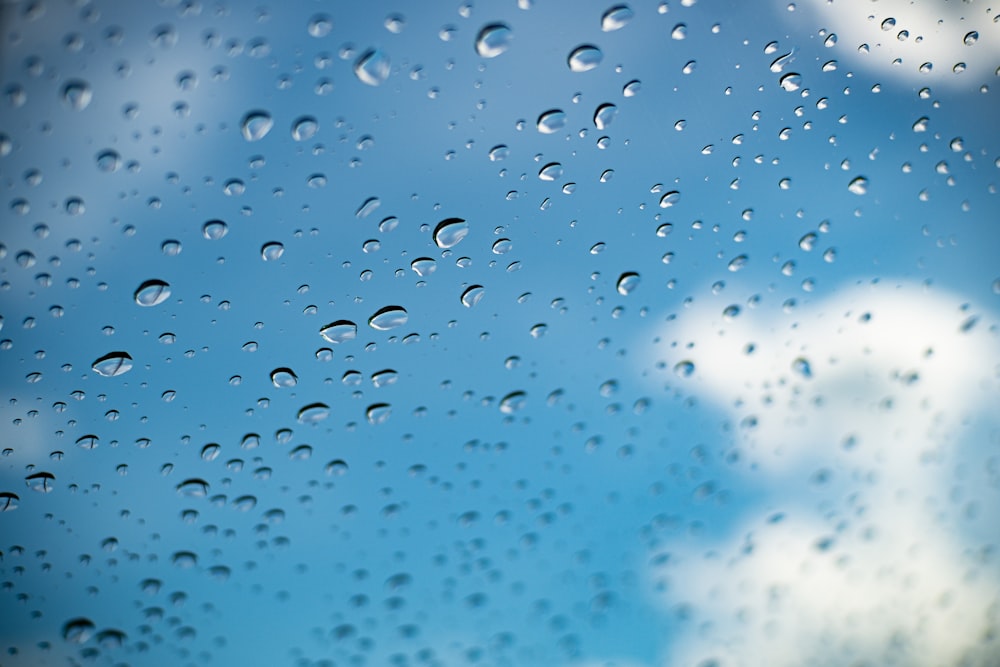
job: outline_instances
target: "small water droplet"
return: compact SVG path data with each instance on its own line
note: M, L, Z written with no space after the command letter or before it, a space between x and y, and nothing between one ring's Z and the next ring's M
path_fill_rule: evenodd
M782 89L788 92L793 92L798 91L801 87L801 75L795 72L791 72L780 77L779 84Z
M564 128L566 124L566 114L561 110L557 109L553 109L545 112L540 115L537 121L536 126L539 132L543 134L552 134Z
M499 404L500 411L505 414L512 414L522 409L526 405L527 396L525 392L521 391L515 391L508 394L502 398Z
M96 159L96 163L99 170L106 173L116 172L120 167L122 161L119 154L115 150L107 149L97 154Z
M171 293L169 284L164 281L155 279L143 282L135 292L134 297L135 302L140 306L149 307L155 306L162 303L170 297Z
M513 37L513 33L509 26L503 23L492 23L483 27L479 32L476 38L475 44L475 48L478 55L485 58L494 58L502 54L509 49Z
M677 40L682 40L686 38L687 32L687 26L683 23L679 23L674 26L671 32L672 39Z
M603 32L609 32L619 30L626 26L630 22L634 16L633 10L626 4L620 4L612 7L605 11L601 20L601 27Z
M439 222L433 233L434 241L438 247L444 249L453 247L463 240L468 234L470 230L468 223L464 219L458 218L449 218Z
M411 262L411 268L418 276L423 277L429 276L431 274L437 269L436 262L433 258L424 257L416 259Z
M695 364L688 360L684 360L677 363L673 369L676 375L683 378L691 377L695 370Z
M492 148L489 153L489 160L496 162L501 161L509 156L509 149L506 145L500 144Z
M978 41L979 37L979 33L976 31L970 31L964 36L963 41L965 45L970 46L974 45Z
M354 322L347 320L339 320L326 325L320 329L320 333L324 339L332 343L343 343L355 339L357 335L357 326Z
M62 632L62 636L64 640L71 643L80 644L86 643L90 638L96 627L93 621L87 618L80 617L69 620L63 625Z
M366 417L369 423L374 425L386 423L391 414L391 406L386 403L377 403L369 406L366 410Z
M370 49L357 59L354 66L354 73L361 82L371 86L377 86L384 82L388 77L390 73L390 61L387 55L379 49Z
M858 195L865 195L867 192L869 183L867 177L859 176L849 181L848 190L852 193Z
M587 44L576 47L568 56L567 63L571 71L576 72L584 72L592 70L599 66L603 59L603 54L599 48L593 45Z
M629 98L636 96L640 92L641 86L641 81L636 79L629 82L624 86L622 92L624 97Z
M626 272L621 274L617 282L616 287L619 294L626 296L636 289L640 281L640 275L636 272Z
M292 126L292 136L295 141L305 141L313 137L319 131L319 123L313 116L302 116L295 120Z
M100 375L106 377L119 376L131 370L133 365L131 356L127 352L117 351L103 356L94 361L91 368Z
M272 128L274 123L272 117L268 112L260 110L256 110L248 113L243 117L241 124L241 130L244 137L247 141L252 142L258 141L262 139L269 133Z
M316 14L311 17L307 25L307 30L309 35L315 38L321 38L326 36L331 32L333 25L331 17L326 14Z
M792 368L794 372L805 378L812 378L812 373L809 361L803 357L798 357L792 363Z
M541 168L538 174L538 179L545 181L554 181L562 177L563 173L563 168L561 164L557 162L553 162L548 164Z
M204 238L211 240L218 240L223 238L228 232L228 226L224 221L215 219L217 220L211 220L205 223L202 230Z
M736 272L743 268L746 264L749 258L745 255L739 255L731 260L728 265L728 270L732 272Z
M384 369L373 374L371 378L373 385L377 388L382 388L394 384L398 378L398 373L392 369Z
M678 191L669 191L660 197L659 206L662 208L669 208L679 203L681 195Z
M473 285L464 290L460 298L462 304L466 307L470 308L478 304L485 294L485 289L480 285Z
M183 496L192 497L207 497L210 486L209 483L203 479L199 478L188 478L175 487L178 494Z

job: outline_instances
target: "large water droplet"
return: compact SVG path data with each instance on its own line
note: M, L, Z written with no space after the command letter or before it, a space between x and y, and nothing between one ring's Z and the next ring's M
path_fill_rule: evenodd
M319 124L317 120L311 116L302 116L294 121L292 128L292 136L295 141L305 141L311 138L318 132Z
M203 479L199 478L187 478L176 486L176 492L180 495L190 497L204 497L208 495L209 487L209 483Z
M0 512L12 511L18 508L20 502L20 498L17 494L10 492L0 492Z
M587 44L576 47L569 55L567 61L569 68L574 72L584 72L592 70L599 66L603 58L603 54L599 48L593 45Z
M318 38L324 37L330 33L333 26L331 17L326 14L316 14L310 18L307 27L308 34L313 37Z
M26 485L33 491L41 493L49 493L54 490L55 475L45 471L31 474L25 477Z
M563 168L561 164L556 162L552 162L542 167L538 174L539 179L545 181L553 181L562 177L563 172Z
M91 368L100 375L106 377L119 376L131 370L133 365L131 356L127 353L122 351L116 351L103 356L94 361Z
M609 103L599 105L594 114L593 122L598 130L605 130L612 122L618 113L618 109L616 105Z
M662 208L669 208L679 203L681 195L678 191L670 191L662 195L658 205Z
M736 272L743 268L746 264L748 260L747 256L741 254L730 261L728 265L728 270L732 272Z
M164 281L155 279L143 282L135 292L134 297L135 302L140 306L149 307L155 306L162 303L170 297L171 293L169 284Z
M369 406L366 410L366 418L370 424L381 424L387 421L391 413L391 406L386 403L377 403Z
M970 31L964 36L963 41L965 45L970 46L974 45L978 41L979 37L979 33L976 31Z
M315 424L328 418L330 413L329 406L323 403L313 403L300 409L297 415L298 422L305 424Z
M371 86L377 86L384 82L388 77L390 73L390 61L387 55L379 49L370 49L357 59L354 66L354 73L361 82Z
M812 373L811 366L808 360L803 357L798 357L792 363L792 368L794 372L805 378L812 378Z
M566 125L566 115L562 110L556 109L552 109L541 114L538 119L536 125L539 132L545 134L551 134L557 132Z
M418 276L423 277L428 276L436 270L436 262L434 259L425 257L415 259L411 263L411 268Z
M268 242L261 247L261 256L264 261L276 261L284 254L284 246L279 242Z
M468 223L464 219L458 218L449 218L440 222L436 227L433 234L434 241L438 247L443 249L450 248L456 245L466 237L470 230Z
M627 4L619 4L608 9L603 15L601 21L601 27L604 32L609 32L621 29L631 21L634 15L633 11Z
M852 193L858 195L863 195L867 193L868 185L868 179L862 176L858 176L851 181L848 186L848 190Z
M290 368L282 367L273 370L270 375L271 380L273 385L278 388L287 388L296 386L298 377Z
M689 377L694 373L695 369L694 363L688 360L684 360L677 363L673 369L676 374L681 377Z
M616 287L619 294L626 296L636 289L640 281L640 275L636 272L626 272L621 274L617 282Z
M273 120L271 116L268 112L260 110L256 110L248 113L243 117L241 124L241 130L243 135L246 140L252 142L262 140L269 132L273 126Z
M320 329L320 334L328 341L332 343L341 343L355 339L357 335L357 326L354 322L347 320L339 320L326 325Z
M790 92L798 91L801 86L801 75L795 72L791 72L782 76L779 81L779 84L783 90Z
M82 644L88 642L96 627L94 622L87 618L80 617L69 620L63 625L62 632L62 636L64 640L71 643Z
M90 86L87 82L80 80L71 80L64 85L61 93L62 101L71 109L75 111L81 111L89 105L92 99L92 90Z
M224 237L228 232L228 226L223 220L210 220L203 225L203 236L209 240L218 240Z
M478 304L485 294L485 289L480 285L473 285L464 290L460 298L462 304L467 307L470 308Z
M505 414L512 414L520 410L525 406L527 399L526 393L522 391L515 391L508 394L501 399L499 406L500 411Z
M108 173L116 171L121 167L121 157L115 150L107 149L97 154L96 161L98 169L102 171Z
M399 306L388 306L379 310L369 318L368 323L370 327L380 331L384 331L396 328L405 324L409 318L406 310Z
M492 23L483 27L480 31L476 39L475 45L476 51L481 57L488 58L493 58L500 55L509 49L513 36L513 32L506 24L500 23Z

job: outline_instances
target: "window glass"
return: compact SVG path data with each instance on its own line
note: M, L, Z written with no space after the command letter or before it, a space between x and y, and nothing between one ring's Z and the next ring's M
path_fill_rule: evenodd
M0 659L2 665L566 665L605 666L994 665L1000 650L1000 420L999 266L998 7L981 3L522 0L406 3L30 0L0 3Z

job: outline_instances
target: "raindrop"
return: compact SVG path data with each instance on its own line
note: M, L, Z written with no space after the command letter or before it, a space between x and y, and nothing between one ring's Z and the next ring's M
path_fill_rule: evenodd
M62 636L65 641L72 643L81 644L85 643L89 640L95 629L95 624L89 619L80 617L69 620L63 625L62 632Z
M224 221L215 219L217 220L211 220L205 223L202 230L204 238L211 240L218 240L224 237L228 232L228 226Z
M599 48L593 45L587 44L578 47L571 52L567 60L568 65L571 71L576 72L585 72L595 69L601 62L603 58L603 54Z
M407 322L408 316L407 311L403 308L399 306L388 306L379 310L369 318L368 323L371 328L381 331L384 331L396 328L403 325Z
M19 496L17 494L10 492L0 492L0 512L12 511L18 508L20 500Z
M512 250L513 245L510 239L500 238L492 245L492 252L499 255L506 254Z
M411 263L411 268L418 276L423 277L429 276L431 274L436 270L436 262L434 259L425 257L415 259Z
M296 386L298 377L290 368L282 367L273 370L270 375L271 380L273 385L278 388L287 388Z
M357 59L354 65L354 73L361 82L371 86L377 86L384 82L388 77L390 72L390 61L387 55L379 49L370 49Z
M368 197L355 212L355 216L360 219L366 218L381 206L381 201L376 197Z
M626 272L621 274L617 282L616 287L619 294L626 296L636 289L640 281L640 275L636 272Z
M323 403L313 403L300 409L297 415L298 422L305 424L316 424L328 418L330 413L330 407Z
M374 425L385 423L388 419L391 413L391 406L386 403L377 403L369 406L366 410L366 417L369 423Z
M302 116L294 121L292 128L292 136L295 141L305 141L311 138L318 132L319 124L317 120L311 116Z
M52 473L46 472L38 472L25 477L26 484L31 490L42 493L50 493L54 488L55 477Z
M802 357L798 357L792 363L792 368L794 372L805 378L812 378L812 373L809 361Z
M97 154L96 159L96 163L99 170L106 173L116 172L121 167L121 157L115 150L107 149Z
M330 16L326 14L316 14L310 18L307 26L308 34L313 37L320 38L327 36L332 31L332 21Z
M273 120L271 116L268 112L260 110L256 110L248 113L243 117L241 124L241 130L244 137L247 141L254 142L263 139L273 127Z
M460 299L462 304L467 307L470 308L478 304L485 294L485 289L480 285L472 285L465 290L461 295Z
M279 242L268 242L261 247L261 256L264 261L275 261L281 258L284 252L284 246Z
M603 130L607 128L617 115L618 109L616 105L610 103L606 103L601 105L596 109L593 120L595 125L598 130Z
M687 27L684 23L679 23L672 29L671 36L674 40L682 40L686 38L687 32Z
M501 23L492 23L483 27L478 34L475 43L475 48L478 55L485 58L493 58L500 55L509 49L514 34L508 25Z
M169 284L164 281L155 279L143 282L135 292L134 297L135 302L140 306L149 307L155 306L160 304L167 300L170 296L171 292Z
M504 160L505 158L509 156L509 149L506 145L500 144L492 148L489 153L489 159L495 162Z
M342 343L356 338L357 334L357 326L354 322L347 320L339 320L326 325L320 329L320 333L323 338L332 343Z
M694 374L695 368L694 363L688 360L684 360L677 363L673 369L676 375L685 378L689 377Z
M499 404L500 411L505 414L512 414L520 410L525 406L527 397L526 393L522 391L515 391L508 394L502 398Z
M851 181L848 186L848 190L852 193L858 195L866 195L868 188L868 179L862 176L858 176Z
M176 492L180 495L190 497L207 497L209 489L209 483L203 479L199 478L188 478L176 486Z
M567 121L565 113L561 110L557 109L552 109L541 114L538 119L536 125L539 132L543 134L552 134L560 130L565 127Z
M87 82L80 80L72 80L63 85L61 96L64 103L71 109L75 111L81 111L89 105L93 96L91 87Z
M668 208L677 204L680 200L681 194L677 191L669 191L660 198L659 206L662 208Z
M641 81L636 79L629 82L624 86L622 92L624 97L629 98L636 96L639 92L641 88Z
M779 81L779 84L784 91L791 92L798 91L801 86L801 75L795 72L791 72L782 76Z
M538 174L538 179L551 182L562 177L563 173L563 168L561 164L557 162L553 162L542 167Z
M619 4L608 9L603 15L601 21L601 27L603 32L609 32L619 30L629 23L632 19L634 15L633 11L627 4Z
M739 255L731 260L728 265L728 270L732 272L736 272L745 267L745 266L749 258L745 255Z
M93 362L92 369L100 375L106 377L119 376L131 370L133 365L131 356L125 352L118 351L110 353L99 358Z
M374 373L371 377L371 381L376 388L381 388L395 383L398 378L398 373L392 369L385 369Z
M454 247L468 235L469 231L469 225L464 219L458 218L449 218L440 222L436 227L433 234L434 241L438 247L444 249Z
M970 31L964 36L963 41L965 45L970 46L974 45L978 41L979 37L979 33L976 31Z

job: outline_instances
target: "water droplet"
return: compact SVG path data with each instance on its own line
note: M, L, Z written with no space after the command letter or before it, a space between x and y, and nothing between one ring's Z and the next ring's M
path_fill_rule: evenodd
M343 343L355 339L357 335L357 326L354 322L347 320L339 320L326 325L320 329L320 333L324 339L332 343Z
M595 125L598 130L603 130L607 128L617 115L618 109L616 105L610 103L606 103L601 105L596 109L593 120Z
M162 303L170 297L171 293L169 284L164 281L155 279L143 282L135 292L134 297L135 302L140 306L149 307L155 306Z
M313 116L302 116L294 121L292 128L292 136L295 141L305 141L313 137L319 131L319 123Z
M269 133L273 126L273 120L271 116L268 112L260 110L256 110L248 113L243 117L241 124L241 130L244 137L247 141L252 142L258 141L262 139Z
M400 34L405 27L406 22L405 17L399 14L391 14L386 17L384 24L385 28L390 32L394 34Z
M794 92L799 90L801 86L801 75L795 72L791 72L780 77L779 84L782 89L788 92Z
M326 14L316 14L310 18L307 26L308 34L315 38L321 38L327 36L331 31L333 26L331 17Z
M453 247L463 240L468 234L470 230L468 223L464 219L458 218L449 218L439 222L433 233L434 241L438 247L444 249Z
M683 23L678 23L672 30L671 35L672 39L677 40L682 40L686 38L687 32L687 26Z
M478 34L475 43L475 48L478 55L485 58L493 58L500 55L509 49L514 34L508 25L501 23L492 23L483 27Z
M284 252L284 246L279 242L268 242L261 247L261 256L264 261L275 261L281 258Z
M96 163L99 170L106 173L116 172L121 167L121 157L115 150L107 149L97 154L96 159Z
M210 486L209 483L203 479L199 478L188 478L176 486L176 492L180 495L190 497L207 497Z
M571 71L576 72L584 72L592 70L599 66L603 58L603 54L599 48L593 45L587 44L576 47L568 56L567 63Z
M683 378L691 377L695 370L695 364L688 360L684 360L677 363L673 369L676 375Z
M131 356L125 352L117 351L103 356L94 361L91 368L100 375L106 377L119 376L131 370L133 365Z
M394 384L398 378L398 373L392 369L384 369L373 374L371 378L373 384L376 388L380 388Z
M741 310L739 306L735 304L733 304L726 307L723 311L723 316L725 320L730 321L734 319L740 314Z
M563 168L561 164L556 162L552 162L542 167L538 174L539 179L545 181L554 181L562 177L563 173Z
M87 82L80 80L72 80L63 85L61 96L64 103L71 109L75 111L81 111L87 107L92 100L92 90L90 86Z
M639 92L641 88L641 81L636 79L629 82L624 86L622 92L624 97L629 98L636 96Z
M290 368L282 367L273 370L270 375L271 380L273 385L278 388L287 388L296 386L298 377Z
M629 23L632 19L634 15L633 11L627 4L619 4L608 9L603 15L601 21L601 27L603 32L609 32L619 30Z
M20 498L17 494L10 492L0 492L0 512L12 511L18 508L20 502Z
M963 41L965 45L970 46L974 45L978 41L979 37L979 33L976 31L970 31L964 36Z
M495 162L503 160L509 156L509 149L506 145L500 144L492 148L489 153L489 159Z
M564 128L566 124L566 115L562 110L556 109L552 109L541 114L538 119L536 125L539 132L545 134L552 134Z
M328 418L330 413L330 407L323 403L313 403L300 409L297 415L298 422L305 424L316 424Z
M812 378L812 373L809 361L802 357L798 357L792 363L792 368L794 372L805 378Z
M736 272L745 267L745 266L749 258L745 255L739 255L731 260L728 265L728 270L732 272Z
M522 409L526 405L527 396L525 392L521 391L515 391L508 394L502 398L499 404L500 411L505 414L512 414Z
M218 240L224 237L228 232L228 226L223 220L210 220L203 225L203 237L209 240Z
M636 289L640 281L640 275L636 272L626 272L621 274L617 282L616 287L619 294L626 296Z
M179 255L182 249L182 246L180 242L176 240L166 240L161 245L161 250L165 256L175 256Z
M858 195L866 195L869 183L867 178L862 176L858 176L850 181L847 189L852 193Z
M369 318L368 323L371 328L381 331L384 331L396 328L405 324L409 318L406 310L399 306L388 306L379 310Z
M366 410L366 417L369 423L375 425L385 423L391 415L391 406L386 403L378 403L369 406Z
M80 617L69 620L63 625L62 632L62 636L64 640L71 643L82 644L88 642L96 627L94 622L89 619Z
M478 304L485 294L485 289L480 285L472 285L465 290L461 295L460 299L462 304L467 307L470 308Z
M39 472L25 476L25 481L28 488L36 492L43 493L49 493L53 491L55 478L54 474L47 472Z
M662 208L669 208L679 203L681 195L678 191L669 191L660 198L659 206Z
M506 254L512 250L513 245L510 239L504 238L500 238L492 245L492 252L499 255Z
M918 71L921 73L926 74L931 72L933 68L933 64L930 62L924 62L919 66Z
M433 258L424 257L416 259L411 262L411 268L418 276L423 277L429 276L431 274L436 270L436 262Z
M195 567L198 559L196 553L189 551L177 551L172 554L171 561L174 565L180 568L187 569Z
M377 86L384 82L388 77L390 73L390 61L387 55L379 49L370 49L359 57L354 66L354 73L361 82L371 86Z

